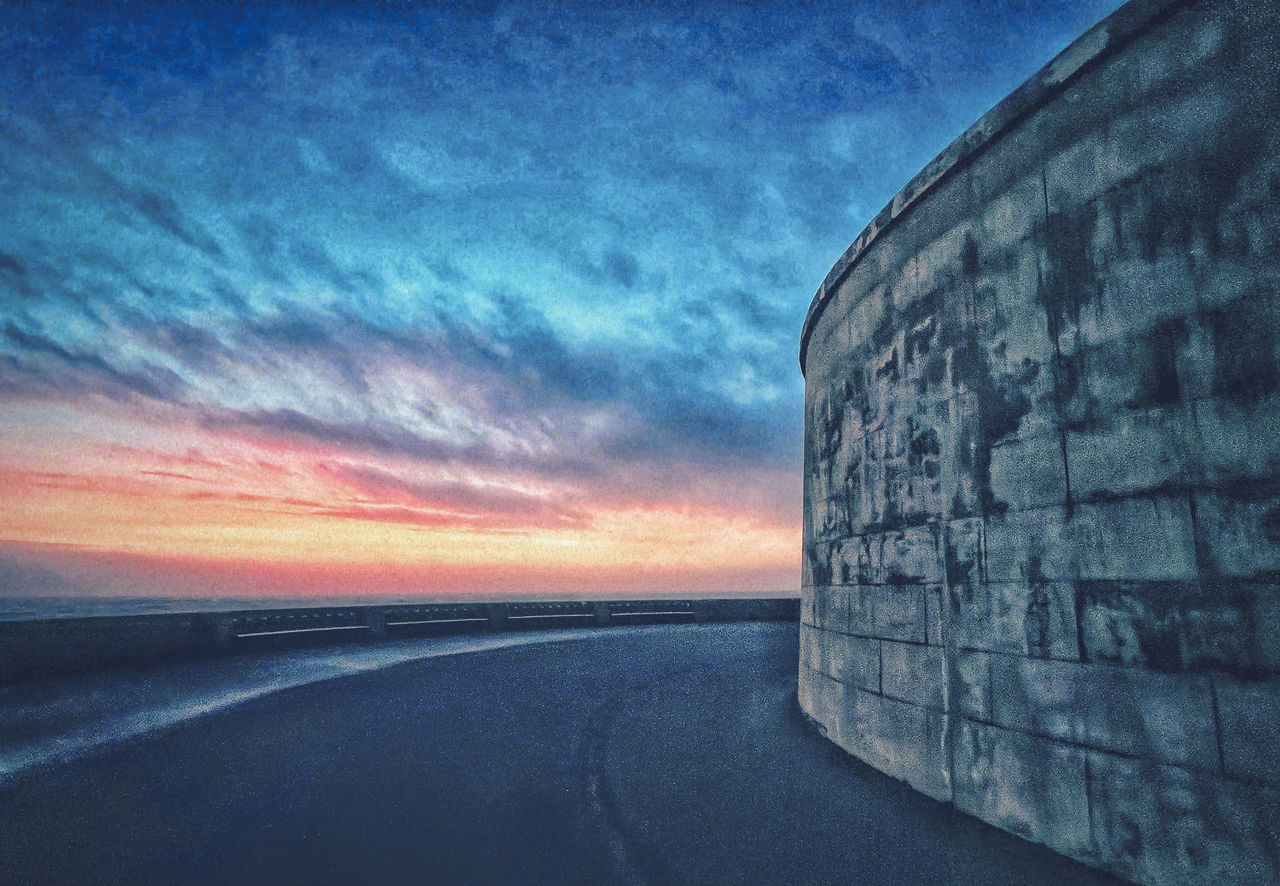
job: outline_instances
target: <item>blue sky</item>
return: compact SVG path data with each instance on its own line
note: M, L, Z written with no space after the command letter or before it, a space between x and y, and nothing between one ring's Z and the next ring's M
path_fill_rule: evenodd
M920 168L977 117L1118 4L1105 3L588 4L6 4L0 16L0 466L6 498L27 503L0 524L0 545L48 565L64 554L241 562L273 556L271 538L297 538L299 560L318 564L332 539L373 531L407 570L454 562L458 588L483 588L485 561L447 560L467 536L546 572L548 585L614 581L611 563L648 577L637 588L793 586L798 583L802 380L795 360L801 322L818 281L867 221Z

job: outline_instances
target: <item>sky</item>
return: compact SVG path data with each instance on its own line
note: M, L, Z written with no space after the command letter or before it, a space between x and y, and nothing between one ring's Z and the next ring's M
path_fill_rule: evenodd
M800 582L802 390L796 352L804 313L827 269L892 195L968 125L1119 3L1112 0L790 3L12 3L0 10L0 594L550 594L569 596L797 590Z

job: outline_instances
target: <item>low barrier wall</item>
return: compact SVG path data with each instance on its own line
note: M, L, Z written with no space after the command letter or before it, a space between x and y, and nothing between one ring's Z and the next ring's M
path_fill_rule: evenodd
M844 749L938 799L1031 840L1143 883L1280 883L1280 183L1280 6L1268 0L1133 0L1079 40L970 129L903 190L834 266L815 298L803 331L801 363L806 375L805 526L799 690L803 708Z
M385 639L479 632L670 623L799 620L799 600L791 598L580 601L391 605L362 605L198 613L40 619L0 622L0 683L112 666L142 664L161 660L340 642L372 642Z

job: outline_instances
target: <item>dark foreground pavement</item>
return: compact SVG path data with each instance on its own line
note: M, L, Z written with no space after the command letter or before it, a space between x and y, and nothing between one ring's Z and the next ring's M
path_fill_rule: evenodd
M0 881L8 883L493 883L1089 884L1118 882L950 810L844 755L804 723L795 700L797 632L791 624L664 627L418 661L287 690L119 744L90 758L45 769L0 787Z

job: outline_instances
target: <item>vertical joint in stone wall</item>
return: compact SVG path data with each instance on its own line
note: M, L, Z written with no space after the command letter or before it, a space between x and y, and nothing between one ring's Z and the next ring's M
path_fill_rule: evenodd
M1074 515L1074 503L1071 490L1064 392L1064 371L1061 344L1061 328L1057 311L1051 306L1055 303L1053 294L1047 292L1042 268L1037 260L1037 282L1040 289L1040 301L1045 310L1049 333L1054 351L1053 374L1054 401L1065 492L1064 503L1066 519L1071 520ZM1049 241L1053 234L1050 227L1050 211L1047 184L1047 167L1041 163L1040 170L1043 215L1044 255L1053 247ZM1051 280L1049 287L1055 285Z

